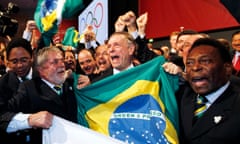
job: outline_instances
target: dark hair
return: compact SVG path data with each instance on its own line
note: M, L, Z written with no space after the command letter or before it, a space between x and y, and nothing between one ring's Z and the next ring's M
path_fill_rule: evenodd
M206 45L214 47L218 52L219 53L221 58L222 58L223 62L231 63L232 61L231 57L229 52L223 44L219 41L215 39L211 38L201 38L197 40L193 43L193 44L190 50L189 49L189 53L195 48L198 46L202 45Z
M78 55L83 51L88 51L90 53L94 60L95 60L94 52L90 49L89 49L83 48L85 49L81 49L78 53Z
M240 31L235 31L232 35L232 39L235 35L240 34Z
M33 52L32 49L30 42L25 39L21 38L18 38L11 40L7 46L6 51L6 58L9 59L9 55L12 49L17 47L21 47L25 49L30 55L32 57Z
M75 51L73 50L68 49L63 52L70 52L74 55L75 55Z
M162 47L154 47L151 49L160 51L162 55L164 55L164 51L160 48Z
M199 33L193 30L184 30L180 32L177 37L176 42L177 42L180 36L185 35L192 35L197 34Z

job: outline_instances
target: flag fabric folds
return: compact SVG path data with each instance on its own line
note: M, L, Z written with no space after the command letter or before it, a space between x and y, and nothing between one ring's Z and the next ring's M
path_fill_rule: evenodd
M175 144L178 143L178 111L174 91L178 89L178 77L166 73L161 66L164 62L164 58L160 56L144 64L137 66L136 67L122 72L116 75L110 76L89 86L79 90L76 89L76 95L78 106L78 123L104 134L128 143L171 143Z
M47 45L49 45L51 41L52 36L57 33L58 27L58 26L61 22L62 18L68 18L73 16L77 14L83 7L83 0L38 0L38 3L35 11L34 18L36 22L37 26L42 34L44 42Z
M79 32L74 28L76 27L71 27L67 29L65 33L64 38L62 42L62 44L67 46L71 46L75 48L78 46L78 42L80 41L80 36Z
M43 129L42 134L42 143L45 144L99 144L122 144L124 143L120 141L96 132L97 131L94 131L85 127L81 126L77 124L64 119L54 115L52 125L49 129Z

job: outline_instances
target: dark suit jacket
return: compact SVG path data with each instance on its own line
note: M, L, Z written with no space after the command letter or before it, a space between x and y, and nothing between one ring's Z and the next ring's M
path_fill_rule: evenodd
M20 84L20 82L17 76L14 72L8 72L0 78L0 109L3 110L6 105L8 100L10 99L16 94ZM10 121L15 114L16 113L10 112L6 112L2 113L1 111L0 118L0 130L5 129L6 129L7 125L8 125L8 121ZM35 71L33 71L32 77L38 77L38 73Z
M12 98L17 92L20 82L16 74L12 72L8 72L0 78L0 144L13 144L20 143L24 144L26 140L30 133L35 133L33 134L41 133L41 131L37 130L27 130L19 132L8 134L5 132L8 125L11 120L16 113L9 111L6 109L8 100ZM33 73L33 77L35 77L39 74L36 72L35 72ZM36 141L39 141L40 138L36 138Z
M139 63L144 63L158 56L158 55L153 52L154 51L149 50L148 46L147 45L147 40L144 36L144 38L140 38L140 36L138 36L135 40L138 46L137 50L136 51L136 55L135 57L141 62Z
M11 80L11 84L15 84L12 89L15 89L10 92L6 92L10 95L0 95L0 104L1 108L0 113L1 132L0 139L0 144L15 144L19 143L23 144L26 143L26 139L30 139L30 143L36 144L41 143L41 129L36 129L38 130L33 129L15 132L15 133L8 134L5 132L7 127L9 123L13 117L17 112L30 113L34 113L42 110L46 110L54 114L75 122L77 121L76 114L77 110L75 97L71 85L69 85L67 81L63 86L63 95L60 97L49 87L38 77L37 77L32 80L26 81L20 84L17 95L16 93L13 99L11 94L15 93L18 86L19 82L17 78L15 80ZM13 77L9 79L14 79ZM5 104L8 103L8 105Z
M90 80L92 84L93 83L105 78L109 76L113 75L113 68L108 68L107 70L102 72L99 74L92 76L90 76Z
M193 125L192 124L193 115L194 107L194 103L196 95L190 87L186 87L182 99L180 108L180 128L181 132L180 134L180 138L184 144L189 144L187 143L196 144L223 144L237 142L239 141L240 133L240 123L239 125L240 117L240 91L239 86L231 82L230 86L227 89L209 108L199 120Z
M185 68L185 66L183 62L183 58L179 56L177 55L179 54L171 54L169 57L168 61L172 62L173 63L182 68L183 71Z
M57 115L71 121L76 122L77 122L76 114L77 112L76 101L75 96L73 91L73 87L72 82L70 85L67 80L63 85L63 94L60 96L53 90L47 84L41 80L42 79L38 77L31 80L21 83L18 90L17 95L15 95L12 99L8 101L8 109L14 112L33 113L46 110L47 111L51 112L52 114Z

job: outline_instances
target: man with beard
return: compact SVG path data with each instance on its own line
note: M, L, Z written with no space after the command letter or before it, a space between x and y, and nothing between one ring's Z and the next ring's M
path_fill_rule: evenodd
M4 117L5 120L1 127L3 129L8 133L10 133L10 137L14 142L11 143L24 143L23 139L12 139L15 137L11 137L11 133L15 131L18 135L22 130L28 131L33 129L38 132L32 133L32 137L27 137L24 141L28 142L40 144L42 139L42 135L41 128L47 128L51 127L53 115L59 116L74 122L77 122L76 113L77 113L76 102L75 97L73 91L72 84L70 84L66 81L66 74L64 62L63 52L59 48L55 47L47 47L40 50L37 55L36 62L36 68L39 73L39 77L36 77L31 80L21 83L17 92L12 98L7 101L7 105L3 105L0 101L1 107L1 113L8 111L8 115Z

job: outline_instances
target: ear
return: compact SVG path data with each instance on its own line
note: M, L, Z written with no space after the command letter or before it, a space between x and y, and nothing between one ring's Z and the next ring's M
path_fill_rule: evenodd
M231 63L225 63L224 66L226 73L226 75L230 77L232 74L232 68L233 68Z
M34 61L33 56L30 60L33 65Z
M136 47L132 44L130 44L128 49L129 53L129 55L134 55Z
M9 60L6 60L6 66L9 66L10 63Z
M42 72L43 68L40 66L36 66L36 70L40 73Z

